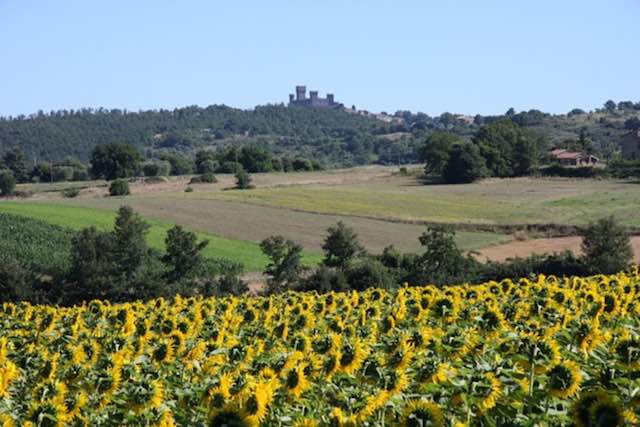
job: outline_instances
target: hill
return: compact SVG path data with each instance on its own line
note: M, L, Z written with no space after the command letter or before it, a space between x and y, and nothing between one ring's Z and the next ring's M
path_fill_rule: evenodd
M233 144L257 144L268 148L273 154L283 157L314 159L328 167L361 165L374 163L385 164L413 163L418 161L418 147L431 132L445 130L469 139L483 124L505 117L546 137L551 146L570 145L576 140L588 141L588 150L607 158L614 152L622 135L640 125L640 104L626 101L591 112L575 109L567 114L552 115L535 109L518 113L511 109L504 115L475 117L445 113L434 118L422 113L399 111L393 116L402 120L392 123L376 119L375 115L350 114L347 110L292 107L281 105L267 105L245 110L219 105L204 107L193 106L168 110L130 111L98 109L65 110L24 116L0 118L0 153L20 146L29 162L44 161L59 161L70 155L86 162L95 145L113 142L126 142L132 144L150 158L158 157L164 153L180 153L190 155L201 149L216 149Z

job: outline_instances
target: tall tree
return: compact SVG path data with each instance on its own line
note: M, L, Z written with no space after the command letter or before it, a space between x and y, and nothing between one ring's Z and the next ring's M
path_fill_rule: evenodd
M480 154L478 147L469 143L453 146L449 153L449 157L442 173L442 177L446 183L457 184L470 183L487 176L487 171L484 158Z
M329 228L327 236L322 247L325 254L323 264L330 267L344 268L350 260L365 252L358 240L357 235L353 229L347 226L340 220L335 226Z
M208 240L198 242L195 233L185 230L181 226L177 225L168 230L165 241L166 249L166 253L161 260L169 269L166 276L169 281L175 282L188 277L199 267L202 261L201 251L209 244Z
M279 235L280 236L272 236L262 241L260 245L262 252L271 260L265 269L265 273L268 277L268 287L269 293L277 293L291 288L298 282L301 270L300 259L301 261L302 246Z
M95 146L91 156L91 172L94 178L102 178L110 180L129 177L134 175L142 159L140 153L131 145L124 143L113 143Z
M461 138L456 135L446 132L435 132L429 136L425 142L420 148L419 152L420 160L425 163L425 175L441 175L444 168L449 158L449 153L453 145L460 144L464 142Z
M119 271L129 279L133 276L136 271L143 263L147 255L149 250L146 243L146 235L149 229L149 225L129 206L120 206L115 223L114 231L116 262L119 267Z

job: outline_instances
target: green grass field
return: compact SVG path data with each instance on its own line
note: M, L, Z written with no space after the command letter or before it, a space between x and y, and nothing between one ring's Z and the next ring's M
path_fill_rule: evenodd
M337 186L315 185L297 185L256 188L252 190L196 192L183 195L174 193L174 197L196 199L223 200L265 206L274 206L317 213L349 215L408 221L416 220L454 223L505 224L546 223L569 224L584 224L607 215L614 215L626 225L640 226L640 184L605 180L518 179L493 180L467 185L418 185L405 178L398 177L365 183L355 183Z
M0 212L4 212L31 218L43 220L51 224L78 230L85 227L94 226L100 230L112 230L115 217L115 210L96 209L58 204L43 203L4 202L0 204ZM267 259L261 252L258 244L253 242L225 238L205 233L197 232L198 238L209 240L209 244L204 251L204 255L208 257L225 258L243 263L247 271L261 271L267 263ZM156 220L147 220L151 226L147 236L148 243L152 248L163 249L166 232L173 224ZM305 253L303 258L304 264L314 264L320 261L321 257L319 254Z

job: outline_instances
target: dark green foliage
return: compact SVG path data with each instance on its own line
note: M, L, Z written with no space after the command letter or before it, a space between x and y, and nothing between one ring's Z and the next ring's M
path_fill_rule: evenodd
M612 274L621 271L627 268L633 257L633 251L631 246L629 233L624 227L617 223L613 217L607 217L590 224L585 230L583 236L582 249L584 256L584 262L593 273Z
M308 277L306 279L302 280L299 286L299 290L306 291L315 291L323 293L333 291L345 291L349 290L349 285L344 273L341 270L321 265Z
M208 183L215 183L218 181L214 174L209 172L208 172L195 177L191 178L189 184Z
M209 280L205 283L202 294L206 296L217 296L215 297L231 295L239 296L248 292L249 290L248 284L236 274L224 274L216 279Z
M80 189L76 188L69 188L62 191L62 193L63 197L68 198L74 198L78 196L80 192Z
M476 180L487 176L487 170L485 166L485 160L480 154L478 147L468 143L453 146L449 153L447 162L442 171L442 176L445 182L454 184L463 183L470 183Z
M581 167L567 167L557 164L556 164L542 168L538 170L542 176L554 176L572 178L591 178L606 177L609 173L608 169L587 166Z
M450 227L442 225L429 227L419 238L420 242L424 248L424 252L416 258L411 274L411 283L418 284L433 283L437 284L454 283L465 281L477 269L477 262L470 257L464 255L455 242L455 231Z
M185 175L193 173L193 164L192 160L185 156L176 154L165 154L161 156L162 160L170 164L170 174L175 176L180 175Z
M72 239L71 248L71 267L65 288L65 299L67 303L74 303L96 299L116 299L119 286L116 279L119 275L114 257L115 243L111 233L98 231L93 226L82 230Z
M0 302L15 302L21 300L29 292L28 276L27 272L16 259L4 253L0 253Z
M336 225L329 228L327 236L322 247L325 255L323 262L324 266L342 268L346 266L349 261L362 254L364 250L357 239L357 235L353 229L347 226L340 220Z
M112 180L118 178L124 178L133 176L137 170L141 161L141 154L132 146L125 143L111 143L109 144L99 145L94 148L90 158L91 166L91 174L96 178L103 178L108 180Z
M537 136L511 120L501 119L481 127L471 140L479 149L480 155L485 159L486 165L491 176L500 177L520 176L528 174L532 171L538 160L538 153L543 151L545 143Z
M236 180L236 184L235 188L243 190L244 189L249 189L253 188L251 175L246 171L244 169L240 169L235 175Z
M142 265L148 255L149 250L146 243L146 236L149 226L130 206L121 206L118 211L113 232L115 253L114 254L119 272L124 275L127 279L131 279L136 270Z
M9 196L13 195L14 191L15 191L16 181L13 174L10 170L0 170L0 196Z
M110 183L109 192L110 196L125 196L130 194L129 182L125 179L117 179Z
M43 274L55 276L69 269L69 257L72 239L74 231L52 225L45 222L15 215L0 213L0 254L9 255L20 264L23 268L36 274Z
M517 257L508 259L504 262L488 262L480 266L476 276L470 279L475 282L483 282L493 280L498 281L509 278L509 279L524 278L539 274L554 275L559 277L575 275L586 275L590 274L590 270L583 260L570 251L548 254L534 254L528 257L522 258Z
M166 254L162 257L162 261L168 269L165 277L171 282L175 282L185 278L192 277L202 260L201 251L208 245L208 241L204 241L198 242L195 233L184 230L181 226L176 225L167 232L167 236L165 240L166 248Z
M629 160L625 161L616 161L609 164L606 171L614 177L619 178L640 178L640 160Z
M301 268L300 261L303 248L298 244L281 236L271 236L261 242L260 246L262 251L270 260L264 272L268 277L267 284L269 293L277 293L285 290L294 288L300 278Z
M444 169L448 162L451 150L454 145L459 145L464 142L459 136L445 132L433 132L427 139L419 151L420 161L425 162L425 175L442 175Z
M350 289L360 291L373 287L389 289L397 287L399 284L386 266L381 262L375 258L363 257L355 260L348 264L345 270L345 275Z
M13 149L6 152L2 157L0 164L0 168L5 168L11 171L17 182L23 183L28 181L29 176L28 169L23 152L19 147Z

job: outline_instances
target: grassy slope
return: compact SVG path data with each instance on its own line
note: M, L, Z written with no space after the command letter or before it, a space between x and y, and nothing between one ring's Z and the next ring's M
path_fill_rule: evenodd
M108 230L113 227L115 212L110 210L83 208L59 204L11 202L2 202L0 206L0 212L5 212L42 220L52 224L75 229L80 229L85 227L94 226L102 230ZM268 261L262 253L257 243L220 237L204 233L197 233L200 239L209 239L209 244L204 252L204 256L231 259L243 263L247 271L261 271ZM149 246L163 250L166 231L173 225L168 223L155 220L148 220L151 226L147 238ZM318 263L321 255L306 253L303 259L306 264Z

